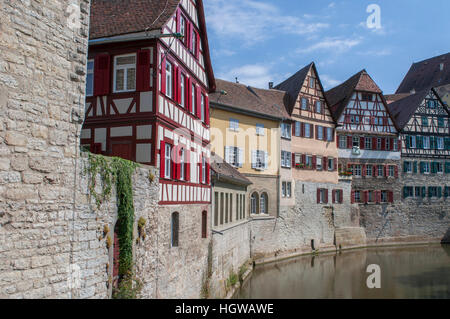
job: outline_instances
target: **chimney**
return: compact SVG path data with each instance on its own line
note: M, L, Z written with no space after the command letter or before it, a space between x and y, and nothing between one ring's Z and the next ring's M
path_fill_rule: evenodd
M268 86L269 84L269 89L273 89L274 83L275 82L269 82Z
M442 63L444 62L440 63L440 71L443 71L444 69L444 63Z

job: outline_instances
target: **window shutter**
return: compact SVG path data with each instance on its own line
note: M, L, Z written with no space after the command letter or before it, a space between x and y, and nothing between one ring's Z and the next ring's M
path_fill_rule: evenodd
M317 203L320 204L320 194L321 190L319 189L317 189Z
M253 150L252 151L252 167L254 170L257 166L256 163L257 165L256 161L257 163L257 151Z
M319 128L319 127L317 124L315 127L315 139L318 140L319 138L318 134Z
M199 163L197 164L199 168L199 184L202 183L203 172L202 168L203 154L200 154L199 159Z
M365 139L366 138L362 137L360 139L360 148L362 151L365 147Z
M181 174L181 158L180 154L181 148L180 146L176 146L174 150L175 154L174 159L175 174L175 178L176 180L180 180Z
M450 162L446 162L445 165L445 173L450 173Z
M394 169L395 173L394 171L395 177L396 178L400 177L399 176L399 172L398 167L399 166L395 165Z
M306 165L306 154L302 154L301 156L302 160L302 164Z
M332 190L332 203L336 203L336 190Z
M362 165L362 177L366 177L367 173L367 166L366 165Z
M388 175L388 165L384 165L384 177L386 177L387 179Z
M408 198L408 196L407 187L403 187L403 198L406 198L404 199Z
M407 164L411 162L404 162L403 165L403 172L406 173L407 171Z
M193 109L192 91L192 78L189 78L187 81L187 102L187 108L189 113L191 113Z
M376 202L379 203L381 202L381 191L375 191L376 197Z
M238 150L238 167L241 168L243 167L244 157L244 149L240 148Z
M420 173L423 174L425 170L425 163L424 162L420 162Z
M210 125L210 118L209 101L209 97L205 95L205 123L206 125Z
M210 183L210 161L211 160L207 159L206 166L206 184L209 185Z
M377 150L377 138L373 137L372 140L372 150Z
M336 171L338 166L338 159L336 158L335 157L333 161L334 165L334 171Z
M364 191L363 194L364 197L363 200L364 203L368 203L368 191Z
M314 133L315 135L315 131L314 128L315 130L315 125L311 124L309 124L310 128L310 138L313 139L315 138Z
M181 91L182 71L181 67L178 67L176 76L177 78L177 86L174 87L176 88L175 91L177 92L176 97L176 102L180 104L182 99L182 94L184 94L186 93ZM186 83L184 83L184 87L186 88ZM186 106L187 105L183 106L186 107ZM186 101L185 102L186 104Z
M136 85L136 90L139 91L146 91L150 90L150 50L146 49L144 50L139 50L137 54L137 62Z
M264 169L267 170L268 168L268 152L264 152Z
M329 201L328 198L328 189L325 189L324 191L325 195L324 193L325 197L325 202L327 205Z
M163 178L164 178L165 174L165 143L166 142L162 141L160 143L160 177Z
M354 204L355 202L355 192L353 189L351 192L351 203Z
M343 203L343 192L342 189L339 193L339 203Z
M431 198L432 196L432 191L431 187L428 187L428 197Z
M383 138L381 140L381 150L386 150L386 140L387 139Z
M161 93L165 94L166 92L166 58L164 54L161 57L161 87L160 89Z
M391 204L392 203L394 202L394 198L393 193L394 192L390 191L388 193L388 200Z
M94 95L96 96L105 95L109 94L110 90L110 56L106 54L100 54L95 57L94 62Z
M418 171L417 162L413 162L413 171L415 175Z
M352 136L347 136L347 147L348 149L352 149L353 147L353 145Z
M200 38L200 34L198 33L196 33L197 40L196 42L195 55L198 59L199 56L200 50L200 43L201 39Z
M301 123L300 121L301 131L301 137L305 137L306 124L305 123Z
M389 150L392 151L393 151L394 147L394 143L397 141L394 139L390 139L390 144L389 142L390 146Z
M328 159L327 157L323 157L323 170L326 171L328 170Z
M180 19L181 19L180 9L178 9L176 13L176 32L179 33L180 33L181 29Z
M292 153L292 156L291 167L294 167L296 163L295 160L295 153Z
M172 170L172 179L176 180L177 178L178 180L178 171L177 173L178 167L177 163L178 161L178 146L174 146L172 149L172 158L171 162ZM173 155L174 154L176 155Z
M190 150L186 150L185 153L186 159L185 168L186 166L185 173L185 178L187 182L190 182L190 178L191 160L191 155Z
M317 168L317 157L315 156L312 157L312 162L313 170L316 170Z
M421 190L421 194L422 198L425 198L426 196L426 187L422 187Z

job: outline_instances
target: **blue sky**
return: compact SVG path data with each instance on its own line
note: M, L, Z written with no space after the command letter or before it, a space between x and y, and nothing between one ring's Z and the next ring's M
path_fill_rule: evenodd
M312 61L315 62L325 89L331 88L363 69L367 70L385 94L394 93L412 63L434 56L450 52L450 0L390 0L376 1L354 0L308 0L278 0L274 1L260 0L204 0L209 41L214 70L216 77L232 81L238 76L239 82L266 89L269 81L279 83ZM373 3L380 7L381 29L368 28L366 21L372 12L367 13L366 8Z

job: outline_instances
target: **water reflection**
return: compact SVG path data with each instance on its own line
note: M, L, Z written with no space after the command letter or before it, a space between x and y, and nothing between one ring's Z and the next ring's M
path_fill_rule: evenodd
M369 299L390 298L388 299L407 298L450 298L450 246L432 245L430 246L421 246L394 248L373 248L315 256L306 256L284 261L256 267L251 279L243 286L237 298L286 299L336 298L341 299L356 298ZM378 264L381 268L381 289L369 289L366 285L367 278L370 274L366 273L366 267L371 264Z

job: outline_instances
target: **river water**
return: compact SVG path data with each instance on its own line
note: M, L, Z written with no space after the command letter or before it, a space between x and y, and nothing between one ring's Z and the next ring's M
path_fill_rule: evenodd
M428 245L426 246L411 246L392 248L371 248L312 256L303 256L297 258L255 267L252 277L247 281L235 298L248 299L299 299L324 298L343 299L352 298L365 299L432 298L450 298L450 245ZM367 273L367 267L374 264L380 266L380 280L381 288L369 289L366 282L371 273Z

